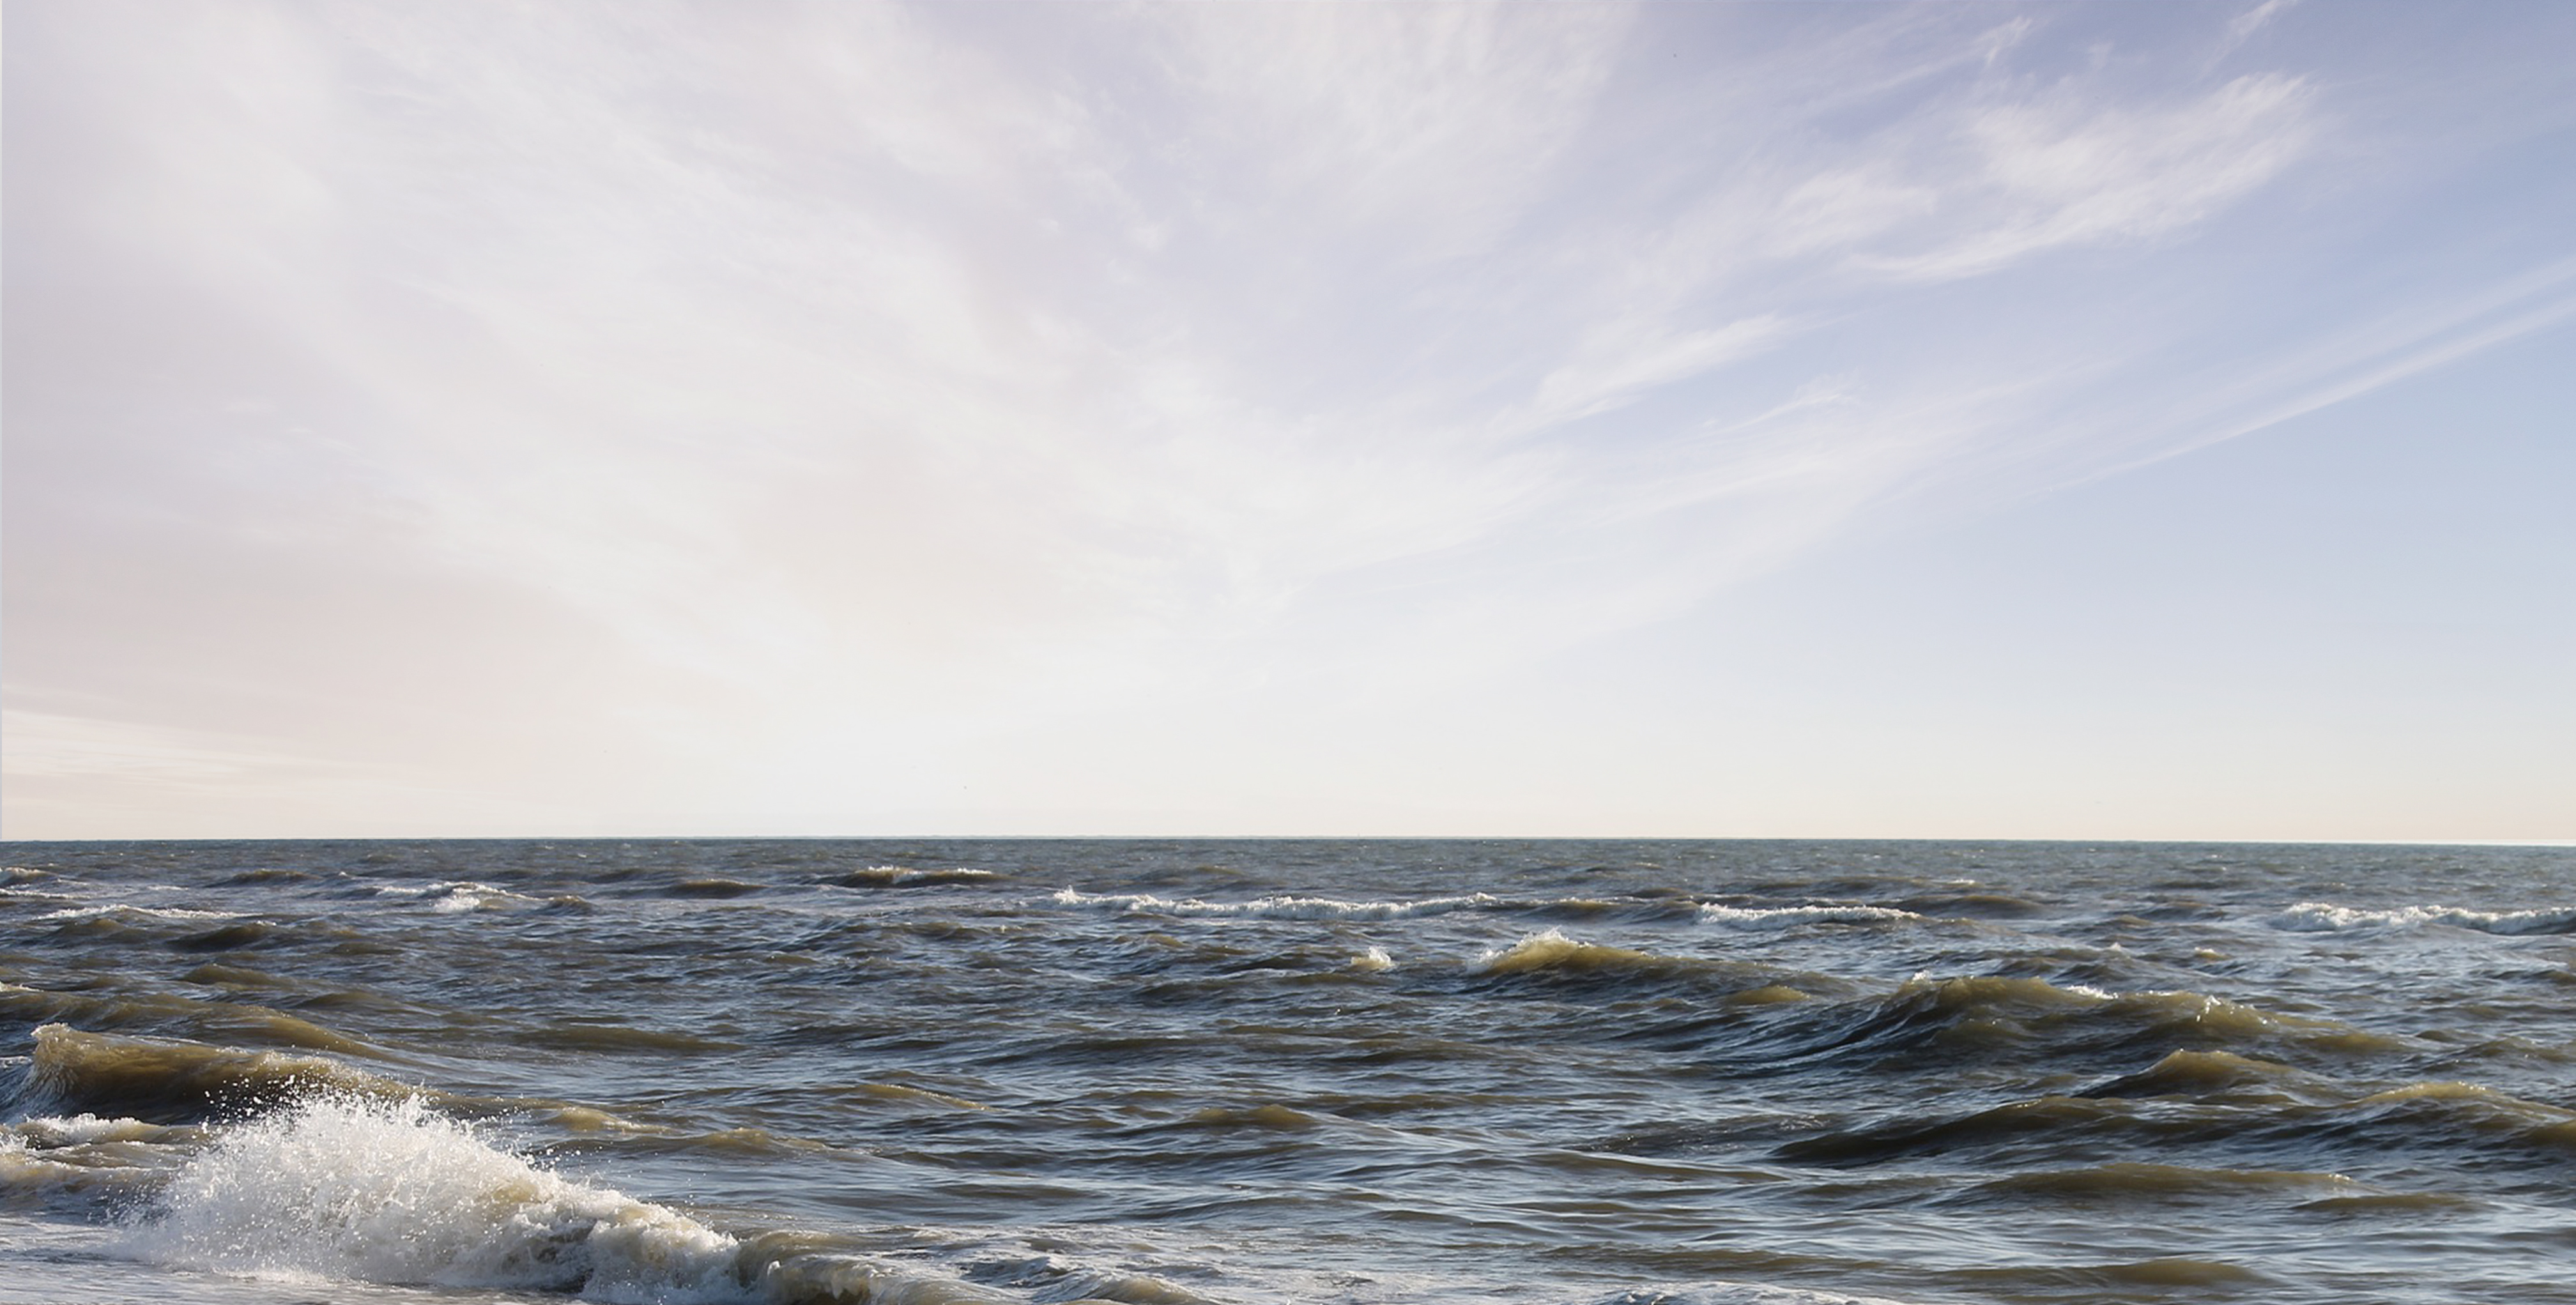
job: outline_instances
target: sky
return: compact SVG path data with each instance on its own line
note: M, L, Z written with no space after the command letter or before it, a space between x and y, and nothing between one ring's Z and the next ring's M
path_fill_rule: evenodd
M0 837L51 838L692 835L1469 835L2505 841L2576 840L2576 6L2559 2L1021 4L8 0L5 12L5 428L0 428Z

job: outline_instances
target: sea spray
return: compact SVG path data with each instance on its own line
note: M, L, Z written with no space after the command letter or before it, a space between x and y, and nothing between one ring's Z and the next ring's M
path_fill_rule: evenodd
M267 1116L228 1128L170 1181L156 1214L130 1231L126 1248L140 1258L173 1265L254 1276L445 1286L577 1291L587 1299L616 1302L710 1302L754 1299L737 1277L737 1242L674 1211L565 1178L491 1144L475 1128L437 1114L418 1098L387 1100L328 1093L309 1097Z
M2576 1243L2576 932L2576 849L1438 841L319 841L12 847L36 879L0 896L0 1302L653 1301L668 1305L1173 1305L1319 1301L1355 1305L1789 1305L2057 1305L2202 1296L2275 1305L2576 1305L2562 1250ZM539 906L439 910L505 892ZM111 902L153 907L74 919L56 912Z

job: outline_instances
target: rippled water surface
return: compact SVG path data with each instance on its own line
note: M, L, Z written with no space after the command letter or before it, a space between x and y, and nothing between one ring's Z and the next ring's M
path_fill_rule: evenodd
M2576 849L1800 842L829 841L8 844L0 914L0 1301L210 1301L1131 1302L1710 1302L2576 1302Z

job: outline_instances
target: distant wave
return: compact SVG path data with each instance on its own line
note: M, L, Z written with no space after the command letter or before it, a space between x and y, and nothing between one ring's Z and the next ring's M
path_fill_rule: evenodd
M1631 949L1583 942L1571 938L1555 928L1525 937L1508 948L1486 951L1471 968L1478 974L1503 975L1549 972L1576 973L1609 971L1638 972L1684 966L1689 962Z
M1747 929L1780 929L1815 923L1869 923L1922 920L1927 917L1896 908L1842 904L1814 904L1767 908L1711 904L1674 907L1658 902L1608 902L1586 898L1535 900L1509 898L1483 892L1406 901L1388 900L1354 901L1312 896L1275 895L1242 902L1212 902L1199 899L1169 899L1150 894L1091 894L1067 887L1050 898L1058 905L1182 917L1240 917L1318 920L1393 920L1468 911L1572 912L1589 917L1625 907L1662 916L1680 908L1701 922Z
M1699 917L1703 922L1746 928L1783 928L1812 923L1866 923L1925 920L1925 916L1904 909L1859 905L1808 905L1774 908L1742 908L1711 904L1699 907Z
M1813 995L1790 983L1823 978L1730 959L1673 955L1583 941L1552 928L1525 936L1506 948L1486 950L1467 969L1479 977L1543 976L1573 980L1602 980L1622 985L1679 983L1701 987L1725 1007L1785 1005L1813 1000Z
M245 918L235 913L172 907L151 907L122 903L109 903L59 909L34 917L37 923L78 923L107 918L142 921L186 922L210 920L233 920Z
M476 881L445 881L423 886L389 885L379 887L375 890L380 897L422 899L432 910L442 913L460 913L492 909L530 908L545 905L542 900Z
M2433 1080L2353 1097L2331 1080L2268 1061L2222 1052L2176 1051L2147 1070L2074 1095L2043 1095L1964 1112L1901 1110L1858 1127L1801 1137L1777 1149L1779 1157L1838 1164L1872 1164L1928 1155L2027 1153L2052 1139L2128 1137L2154 1141L2159 1156L2181 1156L2204 1150L2238 1160L2223 1167L2242 1171L2242 1160L2258 1157L2317 1166L2294 1171L2265 1166L2285 1186L2335 1177L2327 1167L2352 1154L2358 1138L2370 1149L2483 1150L2560 1162L2576 1147L2576 1112L2478 1085ZM2160 1160L2148 1180L2172 1179L2181 1160ZM2126 1165L2118 1176L2135 1178L2140 1170Z
M2301 902L2270 918L2273 927L2295 932L2360 932L2440 924L2503 936L2576 933L2576 907L2493 912L2438 905L2371 910L2310 901Z
M843 887L905 887L950 885L988 881L999 877L992 871L972 868L918 869L890 866L871 866L829 878L824 882Z
M1671 1285L1653 1290L1631 1291L1590 1302L1586 1305L1912 1305L1916 1303L1878 1295L1861 1296L1832 1291L1722 1280Z
M1307 920L1386 920L1435 915L1464 910L1520 909L1528 906L1483 893L1409 901L1348 901L1319 897L1275 896L1237 903L1166 899L1149 894L1085 894L1068 886L1049 899L1058 904L1131 913L1205 917L1242 917Z

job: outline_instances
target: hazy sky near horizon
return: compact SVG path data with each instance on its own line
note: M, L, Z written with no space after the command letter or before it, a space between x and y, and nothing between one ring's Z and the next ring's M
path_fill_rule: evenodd
M2559 3L1324 4L346 3L8 0L5 96L5 830L7 838L536 834L1303 833L2447 839L2576 839L2576 6Z

